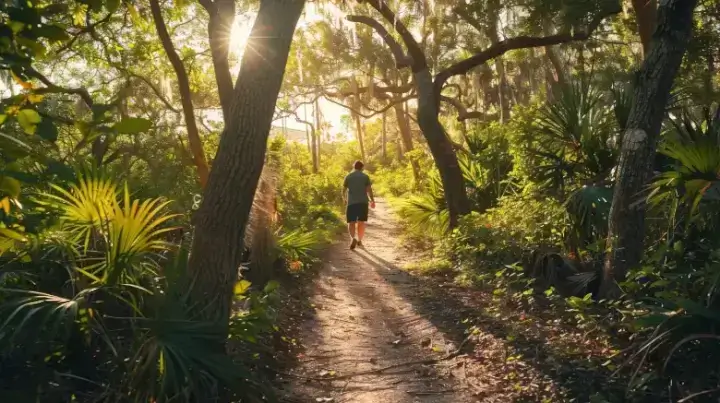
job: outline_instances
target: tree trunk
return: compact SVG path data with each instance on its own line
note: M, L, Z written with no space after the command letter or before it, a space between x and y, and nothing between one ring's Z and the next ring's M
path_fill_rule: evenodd
M315 154L314 161L317 164L316 171L319 171L320 157L320 149L322 141L322 122L318 99L316 99L314 104L315 118L315 143L313 147L314 153Z
M188 137L188 141L198 175L200 186L205 189L208 180L209 172L209 167L206 159L196 123L187 73L183 64L173 45L162 15L158 0L150 0L150 4L154 22L157 32L167 56L170 61L177 76L184 118Z
M311 137L310 136L311 141L310 145L313 168L313 173L317 174L319 171L319 163L317 149L318 149L317 142L317 129L313 128L310 133Z
M358 140L360 151L362 161L365 161L366 158L365 151L363 135L363 129L360 117L359 115L353 112L352 114L355 124L356 139Z
M553 68L554 72L553 77L555 81L559 86L563 87L567 85L567 80L564 67L560 59L555 51L552 46L545 46L545 53Z
M510 117L510 97L504 63L501 56L494 59L498 81L498 99L500 106L500 119L501 123L505 123L509 121ZM500 41L500 37L498 31L498 20L500 17L500 4L499 0L488 0L488 14L490 17L490 22L488 25L487 34L492 45L497 45Z
M624 135L620 158L617 169L615 187L609 219L608 252L604 266L601 296L615 296L619 290L616 283L624 280L629 269L639 264L643 251L645 215L645 206L637 200L652 174L653 163L662 122L665 116L665 109L674 78L677 73L692 33L692 16L697 0L670 0L661 4L658 13L658 27L654 34L650 50L641 69L637 74L632 107Z
M268 139L278 94L282 83L290 46L297 22L303 10L304 0L261 0L259 10L248 41L248 48L257 50L243 56L239 75L234 90L229 119L222 135L200 208L193 218L195 229L188 270L193 280L192 298L202 307L202 315L216 320L227 328L234 285L238 277L238 269L242 261L244 235L258 182L263 168Z
M643 58L649 55L652 38L656 25L657 7L656 0L632 0L632 5L635 12L637 27L643 48Z
M382 115L382 122L381 143L381 152L383 164L387 162L387 146L386 141L387 143L386 132L386 115L384 112Z
M405 110L405 103L395 102L394 106L393 106L398 124L399 133L402 143L402 151L406 153L413 150L414 146L413 147L412 135L407 114ZM415 184L419 183L419 167L417 161L412 158L410 162L412 169ZM402 154L399 158L403 158Z
M211 53L219 96L225 122L227 123L233 98L233 85L228 58L229 54L229 46L232 27L235 17L235 0L201 0L200 2L207 12L209 16L208 31Z
M442 179L446 201L450 218L450 227L453 228L457 226L460 216L470 213L470 203L466 193L463 174L461 170L452 144L446 134L444 129L439 120L438 102L435 98L432 78L429 71L425 69L414 73L414 77L418 90L418 108L417 113L418 123L426 139Z

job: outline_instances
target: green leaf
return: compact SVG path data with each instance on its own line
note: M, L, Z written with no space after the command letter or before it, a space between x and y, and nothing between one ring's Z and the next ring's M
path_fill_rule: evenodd
M117 132L127 134L135 134L146 131L152 127L152 122L146 119L140 118L126 118L118 122L113 127Z
M638 329L642 329L659 326L670 318L670 316L665 314L650 314L638 318L633 321L633 325Z
M58 131L56 127L53 122L49 119L43 119L37 127L37 134L44 139L53 142L57 141L58 135Z
M7 117L8 116L4 114L0 114L0 126L6 121Z
M35 134L37 124L41 122L41 118L37 111L30 109L23 109L18 112L17 117L18 122L23 129L26 134Z
M6 228L0 228L0 237L2 237L18 241L25 242L27 239L20 233L16 231Z
M112 14L113 13L118 9L120 4L120 0L106 0L105 6L108 12Z
M0 191L4 192L13 198L17 198L20 194L21 186L19 181L13 178L5 176L0 179Z
M48 39L52 41L64 41L69 39L68 35L64 29L56 25L43 25L39 27L32 30L39 37L43 37Z
M269 281L264 288L264 292L267 293L271 293L279 288L279 282L275 281Z

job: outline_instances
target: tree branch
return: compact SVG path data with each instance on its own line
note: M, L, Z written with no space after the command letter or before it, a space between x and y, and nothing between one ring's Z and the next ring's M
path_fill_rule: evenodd
M381 14L386 21L391 23L402 39L408 50L408 56L410 57L412 64L410 66L413 72L417 72L427 69L427 61L424 52L412 34L402 22L388 6L386 1L382 0L364 0L372 7ZM374 28L378 28L376 27L371 25Z
M384 113L395 105L409 100L418 97L414 94L412 94L401 98L395 99L390 103L384 107L378 110L370 109L374 112L370 114L364 114L360 111L350 106L346 105L341 102L336 101L331 98L327 97L326 98L328 101L351 111L364 118L370 118Z
M460 100L452 98L445 96L441 96L441 101L445 102L453 106L457 110L458 114L457 121L463 121L469 119L484 119L490 117L483 112L477 111L468 111L466 107L462 104Z
M400 44L392 37L384 26L376 20L370 17L355 15L348 15L346 20L367 25L372 28L378 33L389 48L395 59L397 69L398 68L410 67L413 61L411 57L405 54Z
M92 107L94 103L88 91L83 88L72 88L62 87L54 84L44 75L31 67L25 67L25 73L29 76L37 79L41 82L46 85L47 88L43 88L35 89L34 92L39 94L48 93L61 93L74 94L80 96L87 105L88 107Z
M191 98L191 93L187 73L181 59L175 49L167 29L158 0L150 0L150 6L156 30L166 53L175 71L178 81L184 118L186 125L186 129L190 148L198 174L200 184L203 189L206 185L209 173L209 168L200 139Z
M88 25L77 32L70 40L57 50L57 54L63 53L65 51L71 48L76 41L83 35L87 33L93 34L96 27L109 21L113 14L109 13L103 18L92 24L88 24Z
M201 5L205 8L209 16L208 29L209 40L213 65L220 101L222 107L224 119L227 122L230 116L230 108L232 104L232 98L234 86L231 75L228 57L229 57L229 40L235 16L235 0L200 0Z
M159 88L147 78L130 70L118 65L111 64L111 66L121 71L130 76L138 79L144 82L153 92L164 105L171 111L175 113L181 113L181 111L172 105L163 95Z
M466 7L462 6L457 6L452 9L459 17L467 23L474 28L480 33L485 33L485 29L482 26L478 20L471 16Z
M555 45L575 41L587 40L604 19L621 11L619 4L618 7L601 14L594 18L584 32L568 32L552 35L540 37L524 36L520 36L503 40L485 50L455 64L438 73L435 77L434 82L435 93L439 96L445 83L453 76L458 75L465 74L475 67L501 55L511 50Z

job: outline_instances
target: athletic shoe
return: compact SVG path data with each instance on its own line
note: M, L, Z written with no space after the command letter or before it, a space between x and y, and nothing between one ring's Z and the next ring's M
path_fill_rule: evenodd
M350 245L350 250L354 250L358 244L358 241L357 240L353 238L353 239Z

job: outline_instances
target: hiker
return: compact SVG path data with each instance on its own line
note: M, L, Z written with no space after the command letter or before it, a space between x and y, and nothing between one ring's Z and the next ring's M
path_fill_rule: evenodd
M368 207L375 209L375 203L369 176L363 172L364 166L363 161L356 161L354 164L354 170L345 177L343 187L343 198L346 203L346 216L348 224L348 228L351 239L350 249L353 250L358 246L363 247L362 241L365 231L365 224L368 218Z

